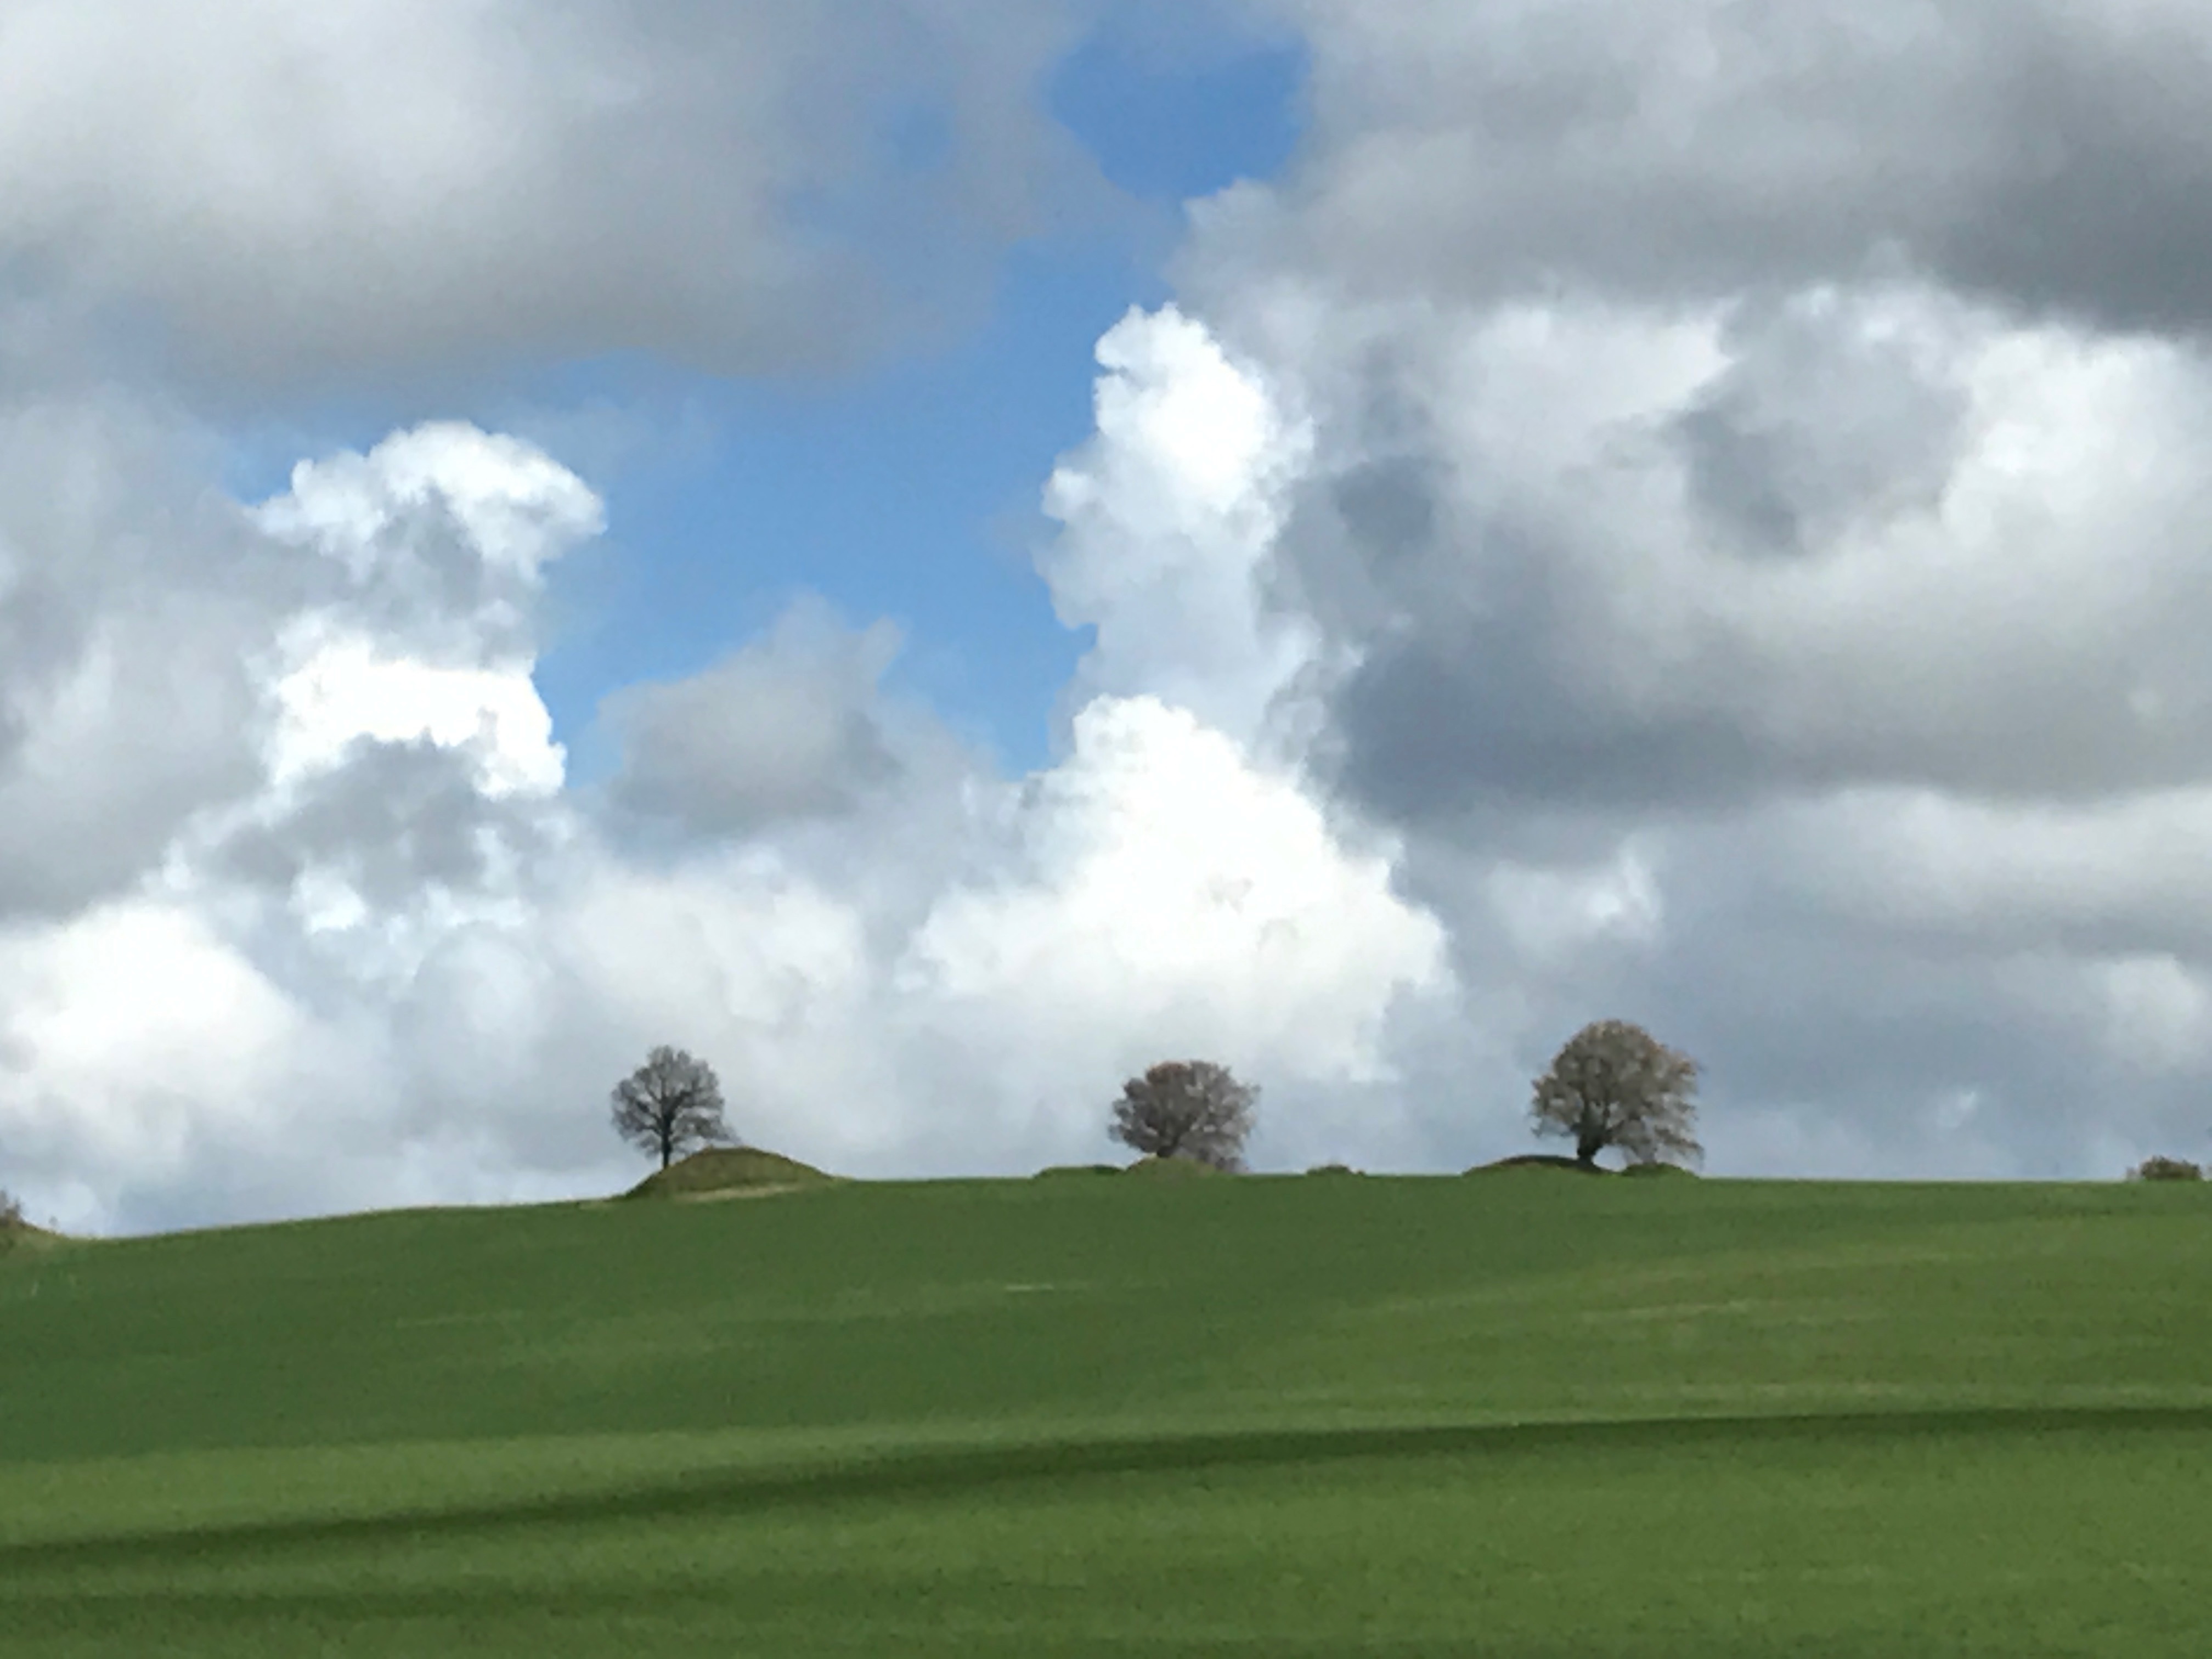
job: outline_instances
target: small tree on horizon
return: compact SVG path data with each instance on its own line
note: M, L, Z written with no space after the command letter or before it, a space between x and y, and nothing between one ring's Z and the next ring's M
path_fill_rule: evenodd
M1239 1082L1226 1067L1207 1061L1163 1061L1124 1084L1121 1097L1113 1106L1112 1136L1144 1155L1160 1158L1182 1158L1231 1171L1243 1169L1242 1149L1253 1127L1259 1088Z
M2148 1182L2172 1181L2203 1181L2205 1172L2200 1165L2185 1159L2165 1156L2153 1156L2129 1170L2127 1178L2131 1181Z
M1692 1097L1699 1067L1689 1057L1661 1043L1642 1027L1626 1021L1605 1020L1587 1025L1567 1042L1534 1085L1530 1114L1538 1133L1572 1138L1577 1163L1593 1167L1599 1152L1617 1146L1635 1164L1701 1159L1702 1148L1692 1134L1697 1109Z
M623 1138L649 1155L658 1154L660 1168L665 1170L676 1158L698 1147L734 1139L725 1120L719 1082L710 1066L680 1049L661 1045L653 1048L643 1066L612 1090L612 1121Z
M0 1255L12 1251L34 1231L22 1210L21 1202L8 1190L0 1188Z

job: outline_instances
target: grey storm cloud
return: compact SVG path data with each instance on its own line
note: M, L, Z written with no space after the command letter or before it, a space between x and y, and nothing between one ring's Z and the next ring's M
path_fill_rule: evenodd
M377 911L399 909L428 887L464 890L483 887L495 872L495 849L529 838L534 816L480 792L477 759L465 750L441 746L424 738L398 743L356 738L330 767L301 783L296 797L274 821L240 828L219 844L210 866L254 883L285 889L309 870L336 873Z
M2162 1037L2127 1005L2154 951L2175 942L2053 926L2024 905L1996 924L1962 918L1947 931L1917 924L1909 902L1886 908L1808 890L1802 854L1766 819L1758 816L1670 838L1663 945L1650 953L1620 952L1583 987L1637 1006L1720 1066L1718 1088L1744 1138L1826 1133L1829 1157L1868 1170L1935 1170L2055 1176L2117 1170L2116 1139L2187 1145L2202 1139L2200 1060L2170 1064ZM1830 859L1851 856L1846 828L1826 824ZM1869 856L1865 872L1878 883L1887 872Z
M1256 261L1324 270L1355 294L1412 289L1440 298L1483 300L1569 283L1620 295L1693 299L1908 270L1994 302L2119 329L2196 330L2212 313L2197 272L2212 253L2212 202L2203 191L2202 108L2212 88L2212 17L2186 1L1827 0L1791 5L1578 0L1547 6L1474 6L1436 0L1375 8L1351 0L1272 0L1266 9L1303 24L1314 43L1315 139L1304 167L1279 195L1254 186L1206 204L1206 237L1188 256L1200 289L1215 259L1231 283Z
M1470 1133L1510 1136L1532 1076L1577 1025L1593 1017L1632 1018L1691 1052L1705 1065L1703 1136L1717 1171L1838 1176L2061 1176L2118 1173L2136 1147L2202 1143L2204 1023L2185 970L2168 956L2175 929L2069 931L2016 908L1933 925L1916 895L1869 898L1897 872L1814 803L1670 822L1644 815L1613 820L1613 839L1646 865L1646 881L1626 905L1590 903L1602 856L1577 864L1577 851L1416 832L1398 869L1401 884L1449 922L1460 997L1456 1018L1408 1033L1396 1054L1411 1099L1452 1103L1417 1112L1419 1165L1468 1161Z
M1523 1103L1524 1079L1585 1018L1642 1018L1704 1060L1717 1168L1851 1173L2110 1174L2154 1145L2202 1155L2212 1063L2212 896L2199 854L2212 788L2212 680L2197 643L2212 618L2212 368L2203 343L2212 147L2194 113L2212 90L2212 15L2184 3L1472 6L1280 0L1313 46L1312 131L1287 176L1200 203L1178 268L1183 301L1308 425L1311 459L1283 495L1264 601L1320 635L1288 698L1310 703L1309 774L1345 818L1400 836L1396 886L1446 924L1459 983L1457 1018L1393 1049L1408 1079L1447 1079L1502 1121ZM1454 1121L1425 1118L1431 1159L1449 1156Z
M1533 357L1603 386L1608 329L1561 330L1538 351L1498 341L1479 319L1409 325L1460 367L1438 382L1396 388L1378 434L1370 398L1320 416L1320 460L1294 495L1279 546L1281 601L1310 609L1352 653L1333 690L1324 757L1345 787L1394 818L1455 814L1497 802L1607 811L1710 810L1776 793L1896 782L2026 799L2073 798L2189 781L2212 766L2212 738L2191 713L2212 706L2212 684L2191 643L2212 600L2201 526L2212 495L2192 456L2212 429L2202 368L2188 348L2127 348L2106 370L2075 374L2075 346L2044 338L2054 389L2037 390L2034 353L2006 368L2008 336L1985 318L1923 295L1903 301L1903 313L1943 319L1916 348L1885 336L1900 307L1881 295L1740 313L1699 335L1712 360L1626 412L1584 408L1577 391L1519 384ZM2024 431L2071 475L2046 489L2007 450Z
M129 885L194 810L250 788L258 775L258 743L264 711L249 660L277 617L308 589L305 574L178 464L192 446L192 428L102 392L0 400L0 916L63 915Z
M785 820L836 815L854 806L866 791L896 781L902 769L878 706L878 682L896 649L896 631L886 624L850 635L816 607L792 612L770 636L684 680L628 687L607 698L601 716L619 736L623 757L609 797L617 808L699 836L736 836Z
M1969 402L1944 365L1917 363L1907 346L1782 307L1758 306L1731 319L1730 337L1740 352L1729 367L1675 422L1673 431L1683 451L1691 491L1705 520L1747 556L1792 556L1815 551L1861 522L1936 507L1959 456Z
M116 324L202 383L256 386L450 376L519 357L645 350L718 369L777 371L850 363L965 301L992 252L1075 204L1110 199L1086 155L1041 112L1036 85L1074 27L1064 6L869 0L830 8L747 0L711 6L595 0L329 9L230 0L185 8L99 0L26 0L0 19L0 310L101 332Z

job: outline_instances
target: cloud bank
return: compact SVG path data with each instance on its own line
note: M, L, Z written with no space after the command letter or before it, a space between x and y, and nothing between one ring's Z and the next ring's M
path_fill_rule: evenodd
M551 9L519 51L493 4L415 18L426 56L400 76L393 15L215 13L201 81L84 54L78 9L17 8L0 59L76 89L90 129L65 142L50 97L0 98L0 190L6 348L29 364L0 422L0 1175L66 1225L130 1228L387 1203L604 1192L629 1174L605 1121L605 1090L661 1041L712 1059L748 1137L856 1173L1010 1171L1104 1154L1105 1107L1122 1076L1169 1054L1206 1054L1264 1085L1258 1164L1449 1169L1519 1147L1528 1077L1584 1019L1638 1018L1705 1062L1711 1167L1735 1173L2108 1176L2153 1150L2201 1157L2212 1060L2212 794L2203 467L2212 385L2192 289L2206 26L2184 5L1448 6L1277 0L1313 53L1312 132L1289 174L1194 204L1173 306L1132 313L1100 341L1096 429L1039 487L1055 529L1036 556L1062 621L1095 629L1048 768L1012 779L885 684L896 630L809 602L696 676L610 697L611 777L576 787L532 684L547 568L602 532L600 501L557 458L520 439L426 417L362 453L310 456L273 500L240 503L209 487L221 445L175 398L116 389L85 352L150 318L188 386L416 374L444 357L644 347L726 369L836 361L893 240L950 201L955 228L917 268L944 274L1074 191L1024 90L1056 37L981 8L885 4L866 45L807 9ZM960 105L944 165L915 191L888 116L920 99ZM267 145L289 87L324 84L310 143ZM790 110L860 86L854 128L816 136ZM117 163L122 109L167 139Z
M67 1223L138 1225L386 1203L604 1190L625 1178L602 1097L653 1041L676 1040L713 1059L747 1136L860 1172L1013 1170L1102 1152L1105 1100L1158 1051L1193 1048L1288 1083L1371 1082L1393 1006L1443 979L1441 933L1391 892L1388 860L1342 842L1296 781L1179 706L1142 694L1092 696L1076 716L1066 757L1046 775L1012 782L875 684L896 641L810 605L689 681L630 689L608 703L625 759L604 790L572 791L532 680L534 611L547 565L599 529L599 502L572 473L521 441L447 422L400 432L368 453L303 463L283 496L210 516L241 570L264 571L256 643L224 664L244 715L193 774L210 782L158 825L142 822L113 880L11 905L0 925L0 1118L16 1181ZM1085 590L1110 612L1112 582Z
M128 326L137 353L154 349L201 383L266 391L419 381L534 359L642 350L726 372L786 371L855 362L969 295L1000 246L1097 192L1096 168L1037 109L1033 84L1073 37L1068 8L928 0L854 0L836 7L741 0L708 7L575 0L292 5L252 0L180 5L116 0L24 0L0 20L0 290L43 321Z
M2206 809L2205 681L2194 643L2212 609L2203 540L2208 368L2184 252L2203 217L2177 183L2199 170L2203 141L2179 112L2206 88L2203 20L2187 7L1626 7L1360 8L1286 5L1316 44L1316 139L1291 179L1202 204L1182 264L1187 301L1303 416L1312 443L1271 550L1272 609L1319 629L1311 763L1336 806L1405 836L1397 886L1448 927L1470 1025L1495 1031L1528 1070L1586 1017L1644 1018L1707 1062L1710 1139L1717 1167L1899 1174L2109 1174L2154 1145L2202 1148L2208 983L2194 828Z

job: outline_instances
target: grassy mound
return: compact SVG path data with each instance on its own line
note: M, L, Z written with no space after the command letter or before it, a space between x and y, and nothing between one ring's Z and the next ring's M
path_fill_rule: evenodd
M828 1184L836 1178L811 1165L763 1150L746 1146L704 1149L652 1175L625 1195L633 1198L696 1199L786 1191Z
M13 1251L46 1249L61 1242L61 1236L18 1219L0 1222L0 1253Z
M61 1242L60 1236L33 1225L23 1215L19 1203L5 1192L0 1192L0 1253L16 1249L42 1248Z
M1305 1173L1310 1176L1357 1176L1364 1173L1341 1163L1328 1163L1310 1168Z
M1631 1164L1620 1172L1625 1176L1646 1178L1662 1177L1678 1177L1698 1178L1698 1172L1683 1166L1664 1162L1655 1162L1647 1164Z
M1083 1164L1049 1166L1036 1172L1035 1179L1115 1176L1124 1173L1122 1166L1113 1164Z
M1128 1166L1127 1174L1174 1179L1189 1177L1212 1177L1226 1173L1212 1165L1193 1159L1180 1158L1146 1157Z
M1480 1165L1467 1171L1469 1176L1507 1171L1559 1170L1585 1175L1609 1175L1614 1172L1599 1166L1582 1164L1571 1157L1551 1154L1522 1154Z

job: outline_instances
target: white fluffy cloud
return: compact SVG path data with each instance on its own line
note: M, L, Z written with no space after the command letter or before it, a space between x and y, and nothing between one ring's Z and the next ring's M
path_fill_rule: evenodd
M1264 611L1259 603L1284 513L1284 491L1304 466L1310 438L1303 422L1250 365L1233 362L1207 329L1170 307L1153 315L1133 310L1099 341L1095 437L1061 462L1045 488L1045 510L1065 527L1039 561L1062 621L1097 628L1095 647L1083 663L1073 695L1147 693L1165 697L1243 740L1259 735L1271 702L1307 662L1314 643L1295 618Z
M1390 892L1388 860L1348 854L1293 780L1257 768L1230 737L1153 698L1098 697L1076 716L1072 756L1035 782L1019 812L1020 872L989 888L953 890L932 912L901 964L906 985L959 1007L977 1036L1010 1021L1034 1036L1036 1060L1064 1072L1077 1055L1105 1076L1137 1068L1148 1051L1218 1054L1255 1074L1366 1079L1384 1067L1376 1041L1394 996L1443 982L1442 937L1431 920L1410 910Z
M1401 1000L1432 999L1448 981L1439 930L1391 893L1388 858L1344 842L1288 771L1184 708L1145 696L1097 696L1079 714L1063 760L1021 784L997 779L918 710L886 706L873 688L892 641L808 611L735 659L653 695L678 714L683 767L653 751L674 738L616 699L634 753L714 805L764 800L805 811L684 818L675 836L635 843L612 800L569 791L531 679L534 602L546 564L600 524L592 492L528 445L445 423L299 467L286 495L233 514L228 529L287 575L264 597L259 648L246 651L255 740L251 772L174 823L112 896L0 932L0 1133L13 1184L74 1225L136 1225L380 1202L601 1190L623 1178L603 1094L656 1041L683 1042L724 1071L736 1121L750 1137L856 1170L1020 1169L1102 1152L1105 1103L1127 1073L1170 1052L1219 1053L1273 1084L1361 1087L1388 1076L1383 1028ZM844 792L850 757L836 744L763 739L757 700L780 697L779 732L818 690L871 734L871 787ZM1234 519L1248 490L1229 479L1186 516L1198 542L1243 558L1200 518ZM1087 603L1108 623L1149 588L1094 568ZM1200 350L1184 366L1205 396L1219 360Z

